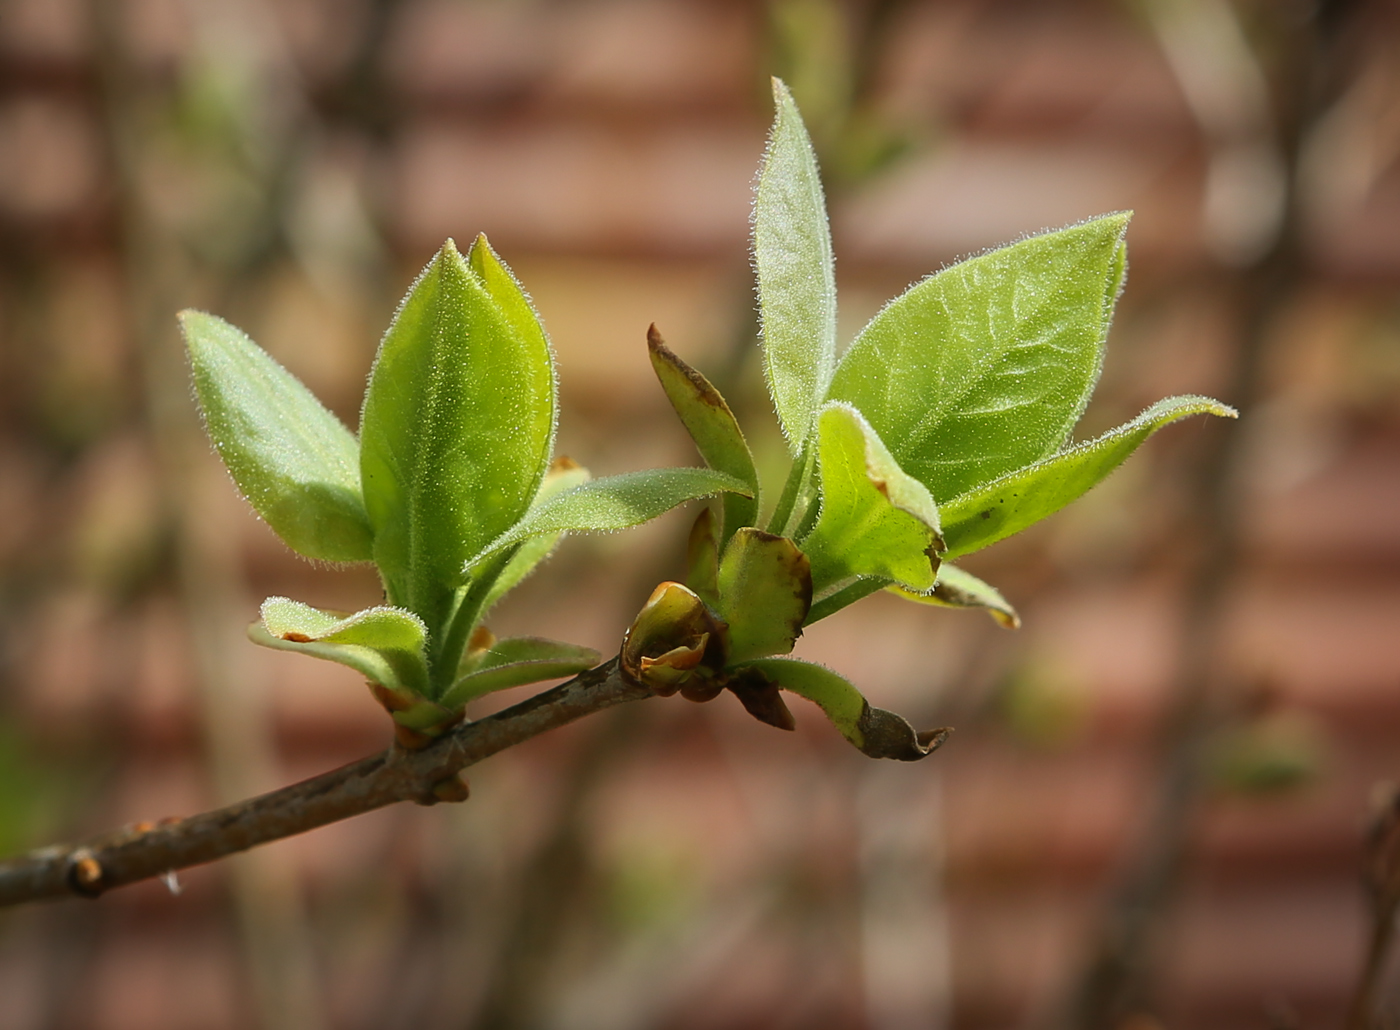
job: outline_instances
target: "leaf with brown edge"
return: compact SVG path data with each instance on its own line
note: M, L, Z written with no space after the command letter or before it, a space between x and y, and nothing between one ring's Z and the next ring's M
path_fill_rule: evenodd
M728 678L727 687L738 699L746 710L757 720L782 730L793 731L796 727L795 719L781 696L778 684L757 670L741 668Z
M979 608L985 610L999 625L1009 629L1019 629L1021 622L1018 613L996 588L962 569L945 562L938 570L938 580L933 590L926 593L914 593L894 584L886 587L888 591L907 600L934 606L956 608Z
M921 760L944 743L952 730L948 726L918 733L902 716L871 706L857 688L838 674L820 665L789 658L768 658L746 663L734 671L752 693L759 694L756 682L764 681L775 691L779 687L805 697L817 704L845 738L869 757L911 761Z
M760 507L759 480L752 455L734 414L720 394L705 376L690 366L669 349L653 323L648 332L648 344L652 366L663 389L706 464L749 485L752 495L727 494L724 498L724 532L726 540L738 527L756 524Z
M764 656L789 653L800 635L813 595L809 560L792 541L748 526L737 531L721 559L718 578L720 616L728 626L727 662L733 664Z

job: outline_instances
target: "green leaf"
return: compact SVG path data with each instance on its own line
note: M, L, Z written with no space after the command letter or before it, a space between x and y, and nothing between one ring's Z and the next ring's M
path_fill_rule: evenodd
M483 603L478 617L482 617L506 594L531 574L540 563L550 556L562 537L562 532L534 537L521 543L492 586ZM557 459L542 483L534 503L536 506L589 480L590 472L567 458Z
M847 351L835 373L829 396L855 405L877 431L903 469L925 484L940 504L994 478L1052 455L1064 444L1088 401L1101 367L1105 339L1123 269L1123 236L1129 215L1115 214L1021 241L945 269L915 285L876 316Z
M862 694L847 680L823 666L793 659L769 658L746 663L741 671L752 671L762 675L782 688L816 703L844 737L869 757L914 761L925 757L944 743L951 731L946 727L922 733L916 732L906 720L894 713L870 706Z
M968 572L945 562L939 567L937 582L933 590L925 593L913 592L896 585L886 587L889 591L908 600L927 605L956 608L982 608L1000 625L1010 629L1020 628L1020 616L996 588Z
M470 561L467 571L477 566L489 555L505 547L542 535L570 532L610 532L639 525L686 501L729 491L745 494L750 489L748 485L723 472L697 468L663 468L635 472L592 480L530 509L524 517Z
M455 709L486 693L539 681L576 675L597 665L601 658L600 653L590 648L538 638L526 637L493 641L488 647L468 653L463 662L463 673L440 701L445 708Z
M853 577L876 576L922 592L935 586L936 551L941 548L938 511L926 487L902 471L877 434L853 407L834 402L823 409L819 419L819 465L821 481L821 512L815 528L800 544L811 561L813 588L817 596Z
M729 625L727 659L730 664L764 656L789 653L801 634L803 623L811 604L812 582L808 559L790 540L747 526L737 531L721 558L718 574L719 616Z
M388 606L373 607L350 615L323 611L284 597L271 597L262 603L262 621L249 627L250 639L264 646L307 654L354 668L373 682L394 690L419 695L427 694L427 668L424 650L427 632L422 620L411 612Z
M759 480L751 452L734 415L722 396L705 377L668 349L654 325L648 331L648 345L653 368L664 391L707 465L731 475L749 485L751 497L728 493L724 498L724 530L726 537L739 527L756 523L760 506Z
M753 244L767 383L791 451L797 454L810 429L831 378L835 361L836 301L832 244L814 150L793 99L782 81L774 79L775 118L758 180L753 219Z
M843 586L822 597L815 599L805 621L805 625L809 626L862 599L889 585L887 580L877 577L863 577Z
M238 487L259 514L292 549L309 558L335 562L368 561L371 557L371 529L361 494L358 444L353 434L296 379L237 328L215 316L192 310L181 311L179 319L191 361L193 380L209 435Z
M1090 442L1083 443L954 498L940 507L948 559L971 553L1022 530L1056 512L1092 488L1118 466L1152 433L1175 420L1202 413L1231 418L1237 417L1235 410L1209 398L1188 395L1160 400L1135 419Z
M718 574L720 549L715 521L711 508L707 506L702 509L693 524L687 540L685 585L708 605L717 606L719 602Z
M535 496L549 461L555 426L555 385L552 357L542 329L522 290L480 237L465 261L449 239L414 283L383 340L371 376L362 419L362 469L367 510L375 533L374 553L392 601L410 608L437 625L451 604L466 562L522 517Z

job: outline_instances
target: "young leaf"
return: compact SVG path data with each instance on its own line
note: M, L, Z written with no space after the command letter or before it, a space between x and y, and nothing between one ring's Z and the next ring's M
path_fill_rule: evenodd
M530 575L539 564L549 557L562 537L562 532L534 537L521 543L494 583L482 604L478 618L483 617L502 597ZM534 502L536 506L589 480L590 472L567 458L562 457L556 460L544 479Z
M746 663L741 670L756 672L782 688L815 702L846 739L869 757L913 761L925 757L944 743L951 730L945 728L919 733L903 718L894 713L870 706L862 694L847 680L823 666L793 659L769 658Z
M712 510L707 506L702 509L693 524L687 541L685 585L708 605L715 608L719 603L718 572L720 551L717 528Z
M449 606L467 560L520 519L535 496L549 459L555 425L555 383L550 349L532 309L510 274L480 237L471 249L470 268L449 239L414 283L382 342L366 396L361 429L361 462L367 511L375 533L374 553L392 600L437 621Z
M397 692L419 695L427 693L427 669L424 650L427 633L423 622L413 613L397 608L381 606L348 615L322 611L283 597L270 597L261 605L262 621L249 626L249 638L262 646L299 652L352 667L373 682Z
M774 78L775 119L759 175L753 217L753 246L767 381L788 445L795 456L808 433L831 378L835 361L836 299L832 248L823 192L813 148L796 106L785 84Z
M1064 507L1095 486L1127 458L1145 439L1170 422L1200 413L1235 418L1235 410L1209 398L1189 395L1160 400L1133 420L1098 437L972 490L946 503L941 509L948 560L976 551L1024 529Z
M178 316L192 364L193 380L210 437L239 488L258 513L292 549L309 558L337 562L368 561L371 557L371 531L361 494L358 444L353 434L298 381L237 328L215 316L188 309Z
M1116 214L1024 240L947 268L912 287L871 320L843 358L831 384L830 397L854 404L874 427L904 470L923 482L940 504L985 482L1053 454L1061 447L1081 414L1099 374L1107 328L1122 275L1123 237L1129 215Z
M741 526L752 525L756 522L760 506L759 481L752 455L736 419L724 399L706 378L669 350L653 324L648 331L648 344L652 365L664 391L708 466L727 473L749 485L751 497L728 493L724 498L724 531L727 536Z
M493 641L489 647L468 653L463 663L463 673L443 697L440 704L453 710L486 693L539 681L575 675L593 667L602 659L598 651L589 648L538 638L527 637Z
M643 523L686 501L729 491L746 494L750 486L729 475L715 470L695 468L663 468L635 472L589 481L530 509L523 518L468 562L466 572L476 567L491 554L505 547L542 535L570 532L607 532L629 528Z
M938 511L926 487L902 471L876 433L854 408L841 404L829 404L819 417L819 464L821 480L821 514L814 529L800 544L811 561L813 588L818 596L831 587L854 576L877 576L920 592L935 586L936 552L941 546Z
M809 626L889 585L889 581L879 577L864 577L855 580L815 599L803 625Z
M943 607L984 609L1001 626L1011 629L1019 628L1021 623L1018 614L997 589L974 575L945 562L939 568L937 582L933 590L926 593L913 592L896 585L886 587L890 592L917 603Z
M812 599L812 580L808 559L790 540L748 526L737 531L723 554L718 571L719 615L729 625L727 661L731 664L759 657L790 652L799 636Z

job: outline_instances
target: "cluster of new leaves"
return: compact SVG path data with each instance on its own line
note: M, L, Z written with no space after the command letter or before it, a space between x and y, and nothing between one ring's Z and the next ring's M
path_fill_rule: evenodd
M212 315L187 310L180 316L208 432L244 496L292 549L309 558L342 563L373 561L384 584L385 604L355 613L325 612L286 598L269 598L249 634L255 642L345 664L362 673L411 743L438 734L460 718L467 702L490 691L574 674L594 666L601 656L591 649L535 638L496 640L480 623L491 607L548 555L564 532L615 530L638 524L688 499L748 487L722 472L705 469L660 469L595 480L568 459L552 461L557 395L552 354L539 318L517 281L482 237L463 256L449 240L412 285L382 341L365 396L358 439L299 382L236 328Z
M482 237L462 256L448 240L409 290L379 348L355 436L298 381L233 326L209 314L185 311L182 323L208 432L244 496L290 547L310 559L376 564L387 603L355 613L326 612L286 598L269 598L249 635L258 643L342 663L362 673L410 746L444 732L485 692L581 673L601 658L591 649L537 638L495 639L481 621L568 534L635 526L687 500L723 494L719 517L706 507L690 534L686 582L661 584L627 633L620 657L623 672L656 691L706 701L727 688L760 720L792 728L780 688L814 700L849 740L871 756L918 759L942 739L868 704L852 684L824 667L787 658L804 627L881 588L926 604L986 608L1008 625L1017 617L997 591L948 561L987 546L1053 513L1100 481L1153 431L1187 414L1234 414L1206 397L1173 397L1090 443L1066 444L1099 375L1106 333L1125 270L1125 215L1113 215L1013 244L931 275L885 307L838 360L832 247L815 159L797 108L776 81L777 116L757 188L753 240L768 386L792 455L791 473L765 520L756 466L732 411L711 384L650 333L652 367L709 468L656 469L596 480L568 459L553 460L557 391L549 342L527 295Z
M704 513L692 533L687 584L663 584L633 628L623 655L624 665L656 688L702 699L728 687L757 718L785 727L793 722L778 693L780 687L815 701L850 741L873 756L915 759L939 739L917 734L899 717L870 707L852 684L823 667L787 658L802 628L881 588L922 604L986 608L1004 624L1016 625L1016 614L994 588L950 563L1053 514L1099 482L1158 428L1190 414L1234 415L1233 410L1205 397L1163 399L1134 420L1088 443L1067 443L1099 376L1108 328L1125 273L1127 214L1115 214L1028 239L952 266L920 282L882 309L838 360L833 256L822 188L808 135L787 89L775 80L776 117L759 179L753 221L753 248L768 387L792 456L791 472L763 529L755 466L733 414L711 384L652 337L652 358L662 385L708 465L746 483L748 494L726 495L722 530Z

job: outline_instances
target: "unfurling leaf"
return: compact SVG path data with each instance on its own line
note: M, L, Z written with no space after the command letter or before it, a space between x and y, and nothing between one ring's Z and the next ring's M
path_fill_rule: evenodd
M683 688L696 673L713 672L723 656L718 640L722 630L702 600L683 584L666 582L657 586L625 635L619 661L623 672L661 696L668 696ZM701 666L707 656L714 656L710 667Z
M594 667L601 659L599 652L590 648L533 637L492 640L487 647L469 650L462 663L462 673L442 699L441 704L448 709L455 709L484 694L525 684L574 675Z
M830 380L835 361L836 297L832 247L822 188L812 144L786 85L774 78L775 119L759 175L753 217L753 245L766 373L770 392L791 451L795 456L809 432Z
M925 757L944 743L950 731L947 727L925 732L916 732L906 720L894 713L870 706L862 694L847 680L823 666L793 659L769 658L746 663L739 671L762 677L770 683L815 702L846 739L869 757L913 761Z
M984 609L1001 626L1011 629L1020 628L1020 616L996 588L964 570L945 562L939 568L937 582L933 590L923 593L910 591L897 585L886 587L890 592L917 603L944 607Z
M695 468L663 468L635 472L592 480L532 507L520 521L490 544L467 565L468 572L498 550L537 536L567 532L607 532L629 528L648 521L686 501L710 496L726 491L746 493L750 487L732 476L715 470Z
M371 681L398 693L415 696L427 694L428 675L425 655L426 627L416 615L403 609L381 606L350 614L326 612L283 597L271 597L262 604L262 620L249 626L249 637L256 643L273 648L300 652L354 668Z
M976 551L1024 529L1061 509L1101 481L1130 455L1151 433L1176 420L1200 413L1235 418L1235 410L1207 397L1182 396L1160 400L1137 418L1089 442L1079 444L1052 457L1016 471L944 503L941 508L944 534L948 549L945 557L950 559Z
M534 537L521 543L492 585L480 609L479 618L484 616L501 598L531 574L539 564L549 557L562 538L562 532ZM538 505L590 480L590 472L566 457L556 459L542 482L533 505Z
M919 592L935 586L936 552L941 546L938 511L925 485L904 473L877 435L857 410L843 404L832 404L823 409L819 419L819 465L821 481L821 513L815 528L800 544L810 559L814 592L817 596L856 577L875 576Z
M186 309L179 318L191 362L193 378L208 433L238 487L259 514L292 549L309 558L337 562L369 561L372 535L361 492L358 443L353 435L306 387L229 322L205 313Z
M880 312L865 328L841 360L828 396L854 405L874 427L902 468L925 484L940 504L981 484L1055 453L1065 442L1083 410L1099 374L1106 334L1123 269L1123 236L1129 215L1115 214L1021 241L950 267L918 283Z
M410 608L437 625L449 610L466 562L519 520L535 497L549 460L555 426L555 381L549 345L527 298L481 237L465 260L449 240L415 281L383 340L370 378L361 425L361 460L366 506L375 535L374 554L392 601Z
M741 526L755 524L760 506L759 481L752 455L736 419L724 399L706 378L669 350L653 324L647 333L652 366L664 391L707 465L735 477L750 486L751 496L728 494L724 497L724 531L726 538Z
M765 656L790 653L799 635L812 600L812 578L808 559L790 540L748 526L737 531L723 554L718 571L719 615L728 625L727 663L731 664Z

